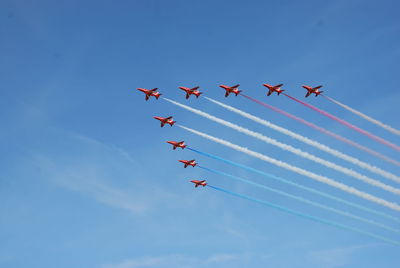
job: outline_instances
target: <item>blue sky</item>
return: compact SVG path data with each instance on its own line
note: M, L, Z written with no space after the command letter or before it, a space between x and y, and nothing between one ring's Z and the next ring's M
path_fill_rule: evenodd
M289 94L302 100L305 93L302 84L323 84L327 95L399 129L400 22L398 1L47 1L4 1L0 2L0 67L1 93L0 118L2 122L0 168L0 267L83 267L116 268L157 267L396 267L400 264L399 248L368 237L327 226L220 193L209 188L195 189L186 181L205 177L213 185L249 195L313 215L353 226L399 240L399 235L349 219L194 168L183 169L177 159L195 159L204 166L228 172L399 228L398 224L363 213L322 198L197 155L187 150L172 151L166 140L185 140L191 147L254 167L398 217L396 212L203 139L176 127L161 129L152 116L173 116L179 123L225 139L297 166L309 169L367 192L398 203L399 197L371 186L187 112L162 100L145 102L143 94L135 89L159 87L164 96L190 105L393 185L394 183L229 112L201 98L186 101L178 86L200 86L207 96L232 105L399 175L399 168L343 144L240 97L225 98L219 84L240 84L245 93L274 105L398 160L399 154L282 96L266 97L262 83L283 84ZM400 143L398 137L346 111L322 98L308 98L308 102L396 144Z

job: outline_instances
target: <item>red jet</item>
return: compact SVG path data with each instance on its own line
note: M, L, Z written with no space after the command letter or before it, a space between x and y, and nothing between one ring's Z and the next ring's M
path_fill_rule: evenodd
M312 87L305 85L301 86L306 89L308 91L306 95L304 96L307 97L314 93L316 97L324 91L319 91L319 88L323 87L322 86L322 85L312 88Z
M234 93L236 96L241 92L243 91L239 90L238 91L239 84L235 85L230 87L225 85L222 85L218 86L226 90L225 97L228 97L230 93Z
M190 182L194 183L196 188L199 186L203 186L203 187L207 185L206 180L200 180L202 181L196 180L191 180Z
M195 167L197 164L194 159L192 160L179 160L179 162L184 163L184 168L188 168L186 167L189 166L189 165L193 167Z
M173 145L173 150L174 150L178 147L182 148L183 150L186 146L184 143L184 141L177 142L175 141L168 141L166 142L172 145Z
M192 95L192 94L196 96L197 99L202 93L203 92L198 91L199 86L197 86L193 88L182 87L178 87L182 90L186 92L186 99L189 99L190 95Z
M142 88L136 88L140 91L144 93L145 93L145 98L146 102L151 96L154 96L157 100L161 95L163 95L156 91L159 88L154 88L150 90Z
M172 116L170 116L166 118L154 116L153 118L159 120L161 123L161 127L162 127L166 124L170 124L170 126L173 126L174 123L176 123L176 121L173 121Z
M274 86L267 84L262 84L269 89L269 93L268 91L267 96L270 96L273 92L277 92L278 95L284 91L286 91L281 89L281 86L283 86L283 84L279 84Z

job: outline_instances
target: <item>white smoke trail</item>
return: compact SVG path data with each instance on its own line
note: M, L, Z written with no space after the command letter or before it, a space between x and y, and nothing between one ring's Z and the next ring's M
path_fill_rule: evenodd
M289 136L302 142L310 145L328 153L358 166L365 169L389 179L390 179L400 184L400 177L396 176L396 175L381 169L368 163L366 163L354 157L348 155L329 147L325 145L284 128L274 124L268 121L255 116L231 106L207 97L202 97L228 110L238 114L242 116L265 126L273 129L281 133Z
M232 143L230 142L207 134L181 125L177 125L177 126L195 134L215 142L244 153L266 162L271 163L278 166L308 177L317 181L330 185L339 189L346 192L362 198L389 208L393 210L400 211L400 207L398 204L391 202L385 200L367 193L358 190L352 187L336 181L327 177L293 166L287 163L248 149Z
M334 99L330 97L323 95L326 98L332 102L353 113L363 118L368 121L381 127L392 133L400 136L400 130L398 130L377 120L366 115Z
M166 98L162 98L165 100L185 109L221 124L236 130L240 132L256 138L285 150L289 151L295 154L318 163L341 172L345 174L353 177L362 181L383 189L392 193L400 195L400 189L391 186L370 178L355 171L341 166L313 155L291 146L280 142L256 132L250 130L229 122L188 106Z

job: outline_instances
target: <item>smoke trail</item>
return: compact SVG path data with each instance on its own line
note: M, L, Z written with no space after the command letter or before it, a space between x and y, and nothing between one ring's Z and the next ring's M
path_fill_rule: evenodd
M399 233L400 231L391 227L385 225L363 217L357 216L351 213L330 207L298 196L294 195L260 184L251 181L246 179L229 174L216 170L201 166L198 167L213 173L231 178L263 189L285 196L307 204L320 208L339 214L343 216L358 220L364 222L374 225L393 232Z
M335 99L321 94L322 96L330 101L355 114L374 124L383 128L392 133L400 136L400 130L398 130L377 120L371 117L344 104L336 100Z
M367 147L364 146L332 132L316 125L310 122L298 117L291 114L278 108L253 98L242 93L240 95L254 102L272 110L288 117L306 125L322 133L330 136L338 140L348 144L363 151L375 156L383 160L395 165L400 166L400 162L399 162L388 157Z
M232 143L230 142L204 133L181 125L177 125L177 126L202 137L244 153L266 162L271 163L277 166L284 168L315 180L329 185L351 194L381 205L389 208L393 210L400 211L400 207L398 204L391 202L385 200L364 192L352 187L336 181L327 177L305 170L276 159L267 156Z
M400 151L400 147L394 144L389 142L384 139L374 135L362 129L351 124L346 121L336 117L327 112L316 107L312 105L299 100L287 94L283 93L282 94L295 101L323 115L336 121L341 124L346 126L370 138L393 149L397 151Z
M362 234L368 236L372 237L376 239L381 240L394 245L400 246L400 242L366 231L356 228L345 225L321 218L314 216L306 214L281 206L262 200L261 200L245 195L229 191L222 188L216 187L208 184L207 186L213 189L244 199L262 204L279 210L287 213L305 218L321 223L333 226L338 228L347 230Z
M215 155L199 151L193 148L187 147L187 149L199 154L216 160L221 161L230 165L238 167L257 174L270 178L277 181L282 182L295 187L324 197L358 209L380 216L389 219L393 220L400 223L400 219L376 210L354 203L326 193L320 191L285 179L257 169L235 162L231 161Z
M279 142L274 139L265 136L261 134L247 129L237 125L221 119L199 110L166 98L162 98L165 100L187 110L202 116L206 118L236 130L247 135L254 137L265 142L273 145L290 152L328 167L360 180L364 182L380 188L393 193L400 195L400 189L391 186L370 178L355 171L341 166L308 153L296 148L286 144Z
M368 116L336 100L332 98L321 94L323 97L334 103L351 112L361 117L370 122L383 128L392 133L400 136L400 131L375 119Z
M284 128L274 124L268 121L255 116L236 108L207 97L203 97L206 99L228 110L238 114L242 116L265 126L273 129L281 133L289 136L302 142L310 145L328 153L344 160L352 163L360 167L392 180L396 182L400 183L400 177L374 166L373 166L358 159L331 148L325 145Z

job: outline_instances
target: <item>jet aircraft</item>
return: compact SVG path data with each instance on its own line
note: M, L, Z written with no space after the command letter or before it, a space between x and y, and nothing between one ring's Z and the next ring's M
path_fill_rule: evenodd
M188 168L186 167L189 166L189 165L193 167L195 167L197 164L195 160L194 159L192 160L179 160L179 162L184 163L184 168Z
M274 86L267 84L263 84L263 86L267 87L269 90L267 94L267 96L270 96L273 92L277 92L278 96L279 94L286 90L282 90L281 87L284 84L279 84Z
M178 87L182 90L186 92L186 99L189 99L190 95L192 95L192 94L196 96L197 99L198 97L203 93L198 90L196 90L200 87L198 86L192 88L182 87Z
M166 142L172 145L173 145L173 150L174 150L179 147L183 149L187 146L184 144L184 141L177 142L175 141L168 141Z
M170 126L173 126L174 123L176 123L176 121L173 121L172 116L170 116L166 118L155 116L152 118L159 120L161 123L161 127L162 127L166 124L170 124Z
M203 186L203 187L207 185L206 180L200 180L202 181L196 180L191 180L190 182L194 183L196 188L199 186Z
M136 88L140 91L144 93L145 93L145 98L146 102L151 96L154 96L157 100L161 95L163 95L156 91L159 88L154 88L150 90L142 88Z
M226 90L225 95L225 97L228 97L230 93L234 93L236 96L241 92L243 91L239 90L238 91L239 84L235 85L230 87L225 85L220 85L220 87Z
M319 89L323 86L321 85L316 87L312 87L305 85L301 86L304 88L308 91L305 96L306 97L307 97L314 93L316 97L324 91L319 91Z

